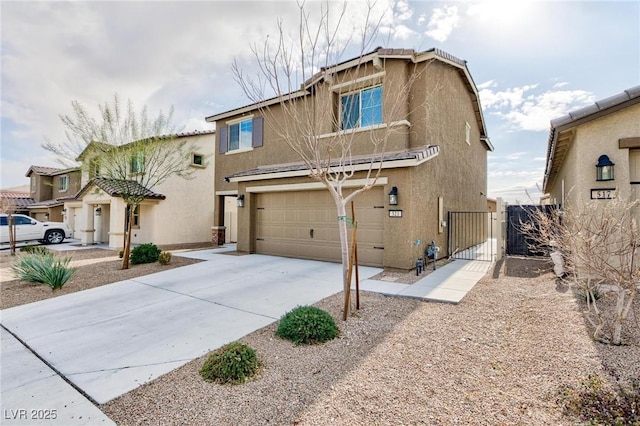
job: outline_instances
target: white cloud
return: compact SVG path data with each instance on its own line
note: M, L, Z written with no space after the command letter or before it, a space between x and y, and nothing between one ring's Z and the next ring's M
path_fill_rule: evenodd
M406 0L400 0L395 3L394 9L394 15L396 20L401 22L409 20L413 15L413 11Z
M571 111L593 103L596 97L590 92L582 90L548 90L540 93L535 90L539 88L539 84L534 84L502 90L492 90L498 86L488 85L479 91L481 101L486 113L499 117L506 122L511 130L540 131L548 131L552 119L559 117Z
M530 153L526 152L517 152L507 155L505 158L508 160L516 160L520 159L524 156Z
M444 6L446 7L434 9L430 20L427 26L427 30L425 34L437 41L442 42L446 41L452 33L453 29L457 27L460 19L457 6Z
M394 39L402 40L406 40L416 34L417 33L413 30L404 25L398 25L394 28L393 35Z

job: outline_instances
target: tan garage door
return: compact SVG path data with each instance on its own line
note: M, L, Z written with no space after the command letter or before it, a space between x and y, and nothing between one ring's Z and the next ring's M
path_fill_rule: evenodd
M327 190L317 190L258 194L257 199L256 226L256 253L340 262L341 254L336 207L332 198ZM382 188L374 188L356 197L355 202L356 218L358 222L358 256L359 264L371 266L383 266L383 239L384 201ZM351 217L351 209L349 205L347 212ZM350 239L352 230L348 228Z

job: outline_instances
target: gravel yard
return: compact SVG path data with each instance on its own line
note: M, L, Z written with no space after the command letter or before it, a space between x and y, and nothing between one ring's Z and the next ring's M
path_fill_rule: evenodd
M295 346L274 336L276 323L255 332L240 340L257 350L264 368L255 380L236 386L207 383L197 374L206 357L196 360L101 407L118 425L149 424L283 425L288 424L323 425L476 424L568 425L581 423L563 415L555 400L561 384L578 384L592 371L609 378L612 371L623 380L640 377L640 335L636 325L625 330L627 346L609 347L593 342L582 313L583 305L570 290L557 286L546 265L532 260L508 259L480 282L459 305L432 303L368 293L361 294L361 311L346 322L341 322L342 295L331 296L316 305L332 313L342 333L333 341L317 346ZM640 309L637 302L634 311L637 319Z
M133 265L128 270L122 270L117 251L101 249L84 249L79 250L54 252L62 257L71 256L70 266L77 267L77 269L69 281L61 289L53 291L46 285L35 284L15 278L11 270L11 265L15 258L6 251L0 253L0 309L4 309L100 286L111 283L199 262L196 260L173 256L171 263L163 266L158 263Z
M569 289L557 283L547 263L529 259L509 258L494 269L457 305L424 302L412 299L388 297L366 292L361 294L361 310L345 322L341 320L342 295L338 294L316 304L333 315L341 331L339 338L322 345L298 347L274 336L277 323L261 329L240 340L257 350L264 367L257 378L240 386L220 385L206 382L197 374L206 357L197 359L100 407L116 424L185 425L215 424L220 425L327 425L472 424L573 425L581 422L564 416L556 400L561 385L577 385L590 373L598 373L612 383L615 376L623 382L640 378L640 300L636 300L630 325L625 331L625 345L615 348L591 340L591 330L583 315L584 303ZM8 273L12 257L0 253L2 308L14 306L189 264L197 261L175 256L168 267L157 264L133 265L129 270L121 271L117 253L99 248L60 253L71 256L78 269L71 281L58 291L14 279ZM416 281L412 276L391 270L378 278L404 282Z

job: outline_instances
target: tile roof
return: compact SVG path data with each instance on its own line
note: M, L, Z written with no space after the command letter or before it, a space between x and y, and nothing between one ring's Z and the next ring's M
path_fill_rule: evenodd
M26 176L29 176L30 172L32 172L40 175L51 176L56 173L64 169L43 166L39 166L31 165L26 174Z
M573 111L561 117L551 120L551 126L555 128L567 125L602 111L619 106L628 101L640 102L640 85L626 90L613 96L607 98L596 102L593 104Z
M545 172L543 182L543 191L548 191L548 187L557 174L566 157L566 153L559 153L558 146L566 143L560 133L564 133L568 130L592 120L606 115L635 104L640 103L640 85L639 85L607 98L598 101L591 105L572 111L565 115L552 120L548 140Z
M67 168L58 168L43 166L39 166L31 165L24 176L28 177L32 172L39 175L48 176L53 176L58 175L64 173L72 172L81 170L77 167Z
M238 177L242 177L285 172L299 171L308 169L308 166L303 162L290 163L274 165L261 166L251 169L237 172L225 177L225 179L230 179ZM420 161L439 153L439 146L426 146L428 147L418 149L396 152L384 153L381 160L385 163L390 163L394 161L407 160L412 160ZM363 164L376 163L380 161L380 155L373 155L361 156L352 158L348 165L359 165ZM339 166L339 160L332 160L329 167L335 167Z
M10 199L14 206L21 208L29 206L35 203L35 200L31 197L30 193L25 193L5 191L0 191L0 198Z
M130 194L140 195L147 199L166 199L165 195L151 191L135 181L127 180L119 180L99 177L91 180L76 194L75 199L80 198L88 189L91 185L95 185L111 196L117 197L121 197L123 193Z
M0 191L0 197L5 198L31 198L31 196L30 192L18 192L4 191Z

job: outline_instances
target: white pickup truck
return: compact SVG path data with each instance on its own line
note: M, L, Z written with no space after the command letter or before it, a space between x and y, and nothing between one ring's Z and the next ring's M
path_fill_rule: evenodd
M65 238L71 238L72 234L71 230L65 223L57 222L41 222L28 216L20 214L12 214L12 220L15 224L16 236L16 242L35 241L39 241L50 244L58 244L63 242ZM6 214L0 214L0 243L5 244L9 243L9 233L8 218Z

